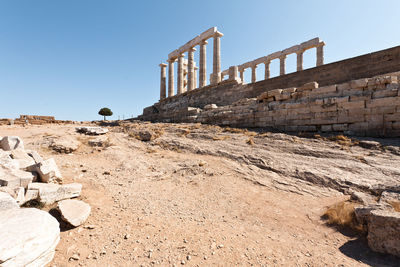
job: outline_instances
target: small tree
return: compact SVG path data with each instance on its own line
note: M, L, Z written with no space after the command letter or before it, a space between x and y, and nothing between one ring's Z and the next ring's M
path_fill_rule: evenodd
M104 117L104 119L105 121L105 117L108 116L112 116L113 114L113 113L109 108L105 107L103 108L101 108L98 113L100 115Z

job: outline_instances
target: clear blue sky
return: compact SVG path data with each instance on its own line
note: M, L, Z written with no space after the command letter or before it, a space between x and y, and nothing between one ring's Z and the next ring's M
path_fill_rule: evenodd
M140 1L108 0L0 0L0 118L15 118L21 114L54 115L58 119L86 120L101 119L97 113L100 108L106 106L114 111L114 119L141 114L143 108L157 102L159 97L159 63L166 60L169 53L208 28L215 26L225 35L221 40L222 70L288 47L318 36L325 41L325 63L331 62L391 47L400 45L400 0L339 0L329 1L317 0L257 1L229 0L225 1L211 0L194 1L184 0L153 0ZM314 52L305 55L305 66L312 67L315 63ZM208 46L208 75L211 70L212 41ZM295 56L288 58L288 71L295 70ZM272 73L277 73L277 66L273 65ZM261 79L263 70L259 67L258 72Z

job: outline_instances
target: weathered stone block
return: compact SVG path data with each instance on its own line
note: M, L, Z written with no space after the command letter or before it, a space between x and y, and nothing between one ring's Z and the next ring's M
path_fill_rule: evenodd
M396 89L387 89L389 90L385 90L377 91L373 92L372 97L374 99L379 98L390 97L397 96L398 92L398 90Z
M47 204L51 204L59 200L72 198L80 196L80 194L82 189L82 185L78 183L65 184L63 185L48 183L32 183L28 185L28 190L38 190L39 198L40 202Z
M333 131L347 131L348 129L348 124L333 124L332 127Z
M371 99L370 101L366 101L366 107L368 108L372 108L382 106L395 106L400 105L400 97L385 97L387 98L383 98Z
M359 80L354 80L350 82L351 89L352 88L362 88L367 86L368 84L368 79L357 79Z
M338 108L347 109L356 109L365 108L365 101L357 101L353 102L346 102L338 103Z
M317 82L310 82L308 83L307 83L297 88L297 92L300 92L312 90L318 88L319 86Z
M332 125L321 125L321 131L324 132L331 132L332 130Z
M368 224L368 244L371 249L377 252L388 253L400 257L400 214L399 212L379 210L375 210L370 213Z

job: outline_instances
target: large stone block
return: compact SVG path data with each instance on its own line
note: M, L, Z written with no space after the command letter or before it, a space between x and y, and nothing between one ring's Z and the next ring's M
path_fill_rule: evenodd
M34 176L29 172L23 171L18 169L14 169L6 168L2 166L0 166L0 186L6 186L14 189L15 188L22 187L26 188L28 184L32 182L34 178Z
M368 84L368 79L357 79L359 80L354 80L350 82L351 89L352 88L362 88L367 86Z
M62 185L49 183L32 183L28 185L28 190L37 190L39 197L39 201L47 205L51 204L60 200L72 198L80 196L82 188L82 185L78 183L74 183Z
M57 208L60 212L63 220L71 224L71 225L76 227L80 225L85 222L89 215L91 211L91 209L90 205L82 201L73 199L66 199L68 200L63 200L58 203Z
M6 210L15 208L19 208L19 206L16 200L9 194L5 192L0 191L0 213L1 213Z
M319 87L319 84L316 82L311 82L307 83L297 88L297 92L300 92L307 91L315 89Z
M26 151L21 149L16 149L18 150L12 150L10 154L11 158L18 161L19 163L19 168L21 169L25 169L35 164L35 162L33 158L29 156L27 152Z
M371 249L377 252L388 253L400 257L400 212L380 210L371 211L368 222L368 244Z
M54 159L50 157L50 159L45 160L35 165L31 168L30 169L37 172L39 175L41 181L46 183L54 181L61 181L62 177L62 176L58 168Z
M9 209L1 212L0 221L0 262L2 267L25 266L46 266L53 259L56 247L60 239L60 233L59 224L57 220L47 212L33 208L27 208L21 209Z

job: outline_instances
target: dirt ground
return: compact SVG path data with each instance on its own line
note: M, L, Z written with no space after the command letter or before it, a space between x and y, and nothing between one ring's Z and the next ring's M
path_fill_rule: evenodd
M384 178L388 185L399 183L400 179L398 140L381 140L382 146L390 149L371 149L358 146L354 143L338 142L321 138L310 138L274 133L258 133L191 124L161 124L133 123L120 126L109 127L109 142L105 148L96 148L88 146L89 137L75 132L76 125L0 126L0 136L15 135L22 137L26 148L37 150L44 159L54 157L64 177L63 183L78 182L83 184L81 199L89 203L92 209L91 215L83 225L76 228L62 227L61 240L56 249L56 255L50 266L177 266L181 265L200 266L400 266L400 259L372 252L368 247L364 237L348 231L327 226L321 217L328 206L349 198L348 193L352 188L374 190L375 182ZM71 154L60 154L48 148L49 140L65 136L73 137L81 142L80 148ZM149 129L156 138L148 143L137 139L137 132Z

